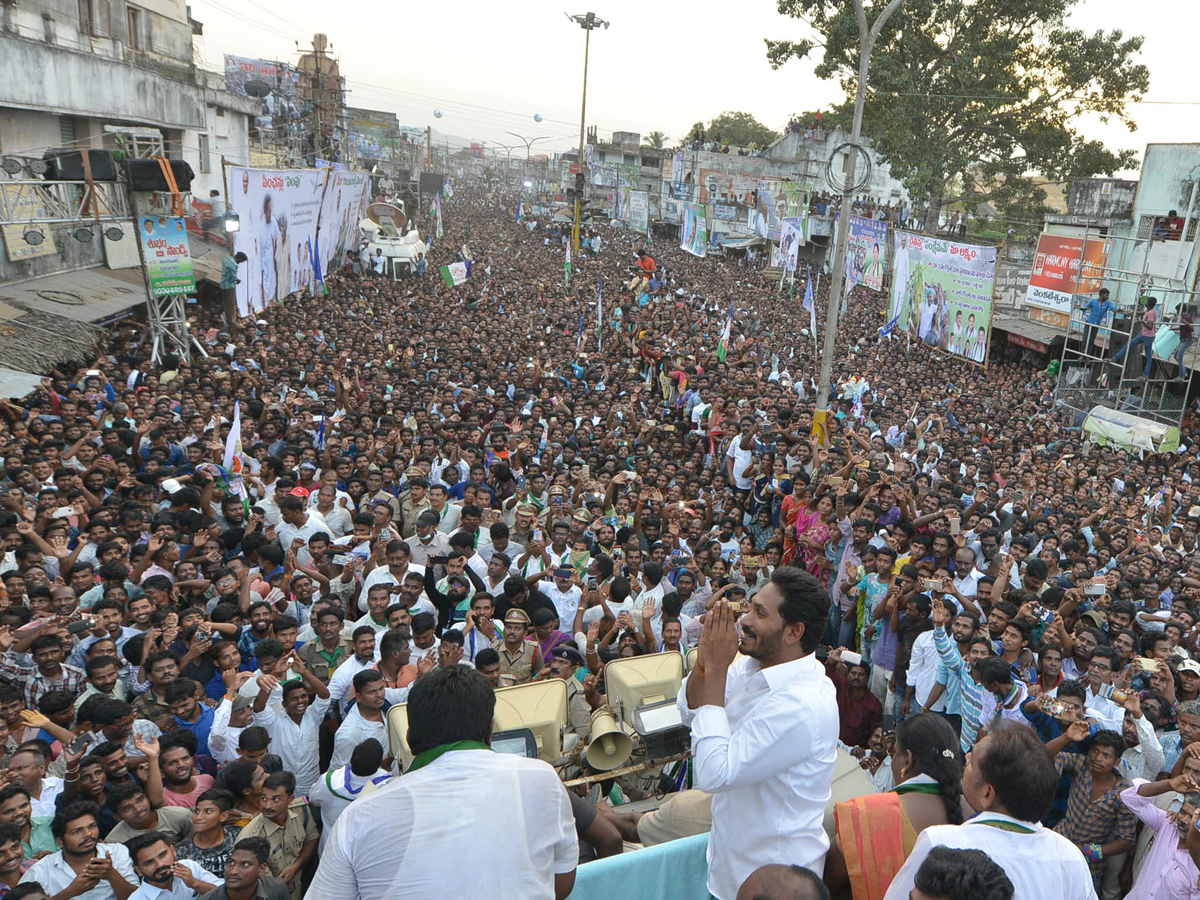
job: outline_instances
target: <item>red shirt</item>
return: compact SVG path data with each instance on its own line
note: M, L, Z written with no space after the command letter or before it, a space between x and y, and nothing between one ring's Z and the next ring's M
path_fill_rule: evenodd
M851 747L865 747L874 728L882 722L883 712L881 702L868 690L861 699L854 697L850 686L844 677L837 672L835 665L827 663L826 670L835 687L840 720L839 740Z

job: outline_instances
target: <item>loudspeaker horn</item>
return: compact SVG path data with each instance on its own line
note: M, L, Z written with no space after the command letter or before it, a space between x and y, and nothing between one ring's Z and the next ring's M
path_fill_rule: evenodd
M633 740L622 729L609 708L601 708L592 713L590 727L590 741L587 753L588 764L597 771L608 771L620 767L626 763L633 751Z

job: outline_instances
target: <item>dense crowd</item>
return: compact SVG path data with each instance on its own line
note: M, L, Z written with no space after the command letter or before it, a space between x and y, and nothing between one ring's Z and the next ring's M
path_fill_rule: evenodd
M0 897L292 897L425 897L456 882L463 896L566 896L579 860L711 829L708 887L715 896L820 897L825 889L854 898L960 897L1197 897L1198 871L1188 852L1200 799L1200 494L1189 427L1180 452L1159 456L1084 443L1055 416L1051 379L1029 367L996 359L985 371L899 337L882 339L883 299L857 288L838 331L829 440L811 439L817 367L808 314L753 269L597 225L595 252L577 255L564 286L564 248L543 223L515 222L516 198L463 184L445 204L445 236L432 243L430 275L393 281L349 268L329 276L326 294L293 297L226 331L217 309L196 312L207 355L151 363L144 328L117 324L95 357L0 412L0 583ZM691 673L679 699L696 752L691 786L641 818L567 792L533 763L511 772L470 728L490 728L490 689L550 677L568 682L570 730L586 745L592 713L605 705L604 664L620 657L665 652L685 654ZM870 797L843 799L832 837L820 827L837 759L850 759ZM408 702L413 770L399 779L385 711ZM449 288L431 269L469 256L469 280ZM469 786L464 807L438 793L435 775ZM443 879L454 846L478 863ZM791 697L749 709L738 690ZM447 733L465 710L487 709L462 735ZM496 824L502 854L470 830ZM226 467L235 421L243 455Z

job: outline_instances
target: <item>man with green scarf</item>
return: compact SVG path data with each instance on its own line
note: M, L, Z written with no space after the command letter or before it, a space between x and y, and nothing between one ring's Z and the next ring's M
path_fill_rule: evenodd
M404 775L349 806L336 820L308 895L326 900L387 900L401 887L406 896L435 896L445 890L445 870L428 862L462 857L462 834L470 835L473 843L488 848L488 866L461 866L455 875L455 892L465 896L491 896L499 883L508 897L565 899L574 885L579 849L570 800L554 769L544 761L491 752L489 745L495 705L494 690L482 674L464 665L436 669L415 682L407 700L408 727L407 740L415 759Z

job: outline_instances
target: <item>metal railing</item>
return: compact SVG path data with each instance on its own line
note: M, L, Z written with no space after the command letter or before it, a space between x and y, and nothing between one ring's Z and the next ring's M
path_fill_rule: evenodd
M126 186L120 182L52 181L30 180L0 180L0 225L25 225L84 224L98 220L102 222L129 221L131 217Z

